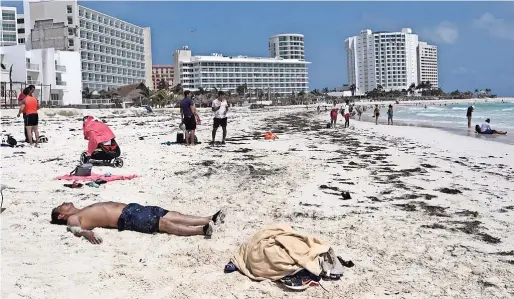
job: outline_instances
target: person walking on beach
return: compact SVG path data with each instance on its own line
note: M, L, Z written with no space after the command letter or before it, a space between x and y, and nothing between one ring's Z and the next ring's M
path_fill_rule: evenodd
M361 119L362 111L363 113L361 106L357 106L356 109L356 110L358 117L359 122Z
M25 142L29 143L29 140L25 123L26 123L26 115L27 114L23 113L23 121L24 119L23 125L23 129L25 138ZM25 99L26 95L24 93L25 88L24 90L22 90L18 98L18 105L21 105L21 102ZM26 87L30 89L32 93L35 91L35 86L33 85L28 85L30 86Z
M193 101L191 97L191 92L187 90L184 93L184 99L180 103L180 110L182 122L185 126L186 129L185 134L185 145L195 145L195 132L197 123L196 122L196 109Z
M387 114L388 116L388 125L393 125L393 107L391 103L388 108Z
M344 107L344 112L345 123L344 127L346 128L349 127L350 113L350 107L348 99Z
M374 114L376 125L378 125L378 119L380 115L380 111L379 106L378 104L375 105Z
M320 114L321 110L319 104L317 107L317 113Z
M75 207L73 203L65 202L52 210L51 215L51 224L67 225L67 231L72 233L78 237L83 237L93 244L101 244L103 239L96 235L92 230L97 227L108 228L116 228L120 231L126 230L149 234L158 233L156 232L180 236L189 236L200 235L211 236L213 232L213 225L224 222L225 212L220 210L212 216L202 217L191 216L171 211L155 206L143 206L136 203L127 204L116 202L104 202L96 203L81 209Z
M467 109L467 113L466 114L468 121L468 128L471 128L472 116L473 110L474 112L474 108L471 104Z
M24 89L23 93L26 97L20 101L20 106L17 118L23 113L25 116L24 121L29 143L32 147L33 143L33 134L35 134L35 146L37 147L39 142L38 121L38 110L40 109L40 105L36 98L32 96L35 89L36 88L32 88L33 85Z
M334 102L333 105L332 109L330 113L331 119L331 127L334 128L336 127L336 125L338 114L338 110L336 102Z
M226 140L227 131L226 126L227 128L227 113L229 108L226 99L224 99L224 92L219 90L218 94L218 98L212 102L212 110L215 114L214 115L212 135L212 140L211 144L215 144L215 138L218 127L221 126L223 133L222 144L225 144Z

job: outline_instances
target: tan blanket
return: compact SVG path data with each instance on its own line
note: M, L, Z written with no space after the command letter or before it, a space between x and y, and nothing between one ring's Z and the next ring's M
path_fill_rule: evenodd
M322 269L318 257L320 254L328 252L330 248L328 244L314 237L306 236L294 231L289 225L274 225L265 228L259 231L250 238L247 243L242 244L237 252L231 260L241 272L250 278L256 280L277 280L292 274L303 268L316 275L320 275Z

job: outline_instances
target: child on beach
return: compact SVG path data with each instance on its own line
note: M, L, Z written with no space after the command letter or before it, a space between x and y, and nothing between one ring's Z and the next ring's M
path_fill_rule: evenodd
M387 112L388 118L388 125L393 125L393 108L392 104L390 104Z
M378 104L375 105L374 114L376 125L378 125L378 119L380 114L380 110Z

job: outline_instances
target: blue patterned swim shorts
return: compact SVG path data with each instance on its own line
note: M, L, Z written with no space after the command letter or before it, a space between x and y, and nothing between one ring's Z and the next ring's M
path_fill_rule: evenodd
M162 208L155 206L143 206L135 203L131 203L126 206L123 210L118 220L117 226L119 231L127 230L150 234L154 233L159 232L159 219L168 213L168 211Z

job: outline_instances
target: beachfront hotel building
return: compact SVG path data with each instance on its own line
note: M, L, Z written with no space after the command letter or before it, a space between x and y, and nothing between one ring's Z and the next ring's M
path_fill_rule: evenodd
M1 17L0 21L1 25L0 46L10 46L18 44L18 29L17 16L18 16L16 7L9 7L1 6Z
M158 85L161 80L164 80L169 86L170 87L174 86L174 66L172 65L153 65L152 68L152 86L154 90L158 90Z
M129 84L144 83L148 86L152 86L152 78L151 33L150 28L144 28L113 17L78 4L76 0L64 1L36 1L24 1L25 40L28 49L54 48L61 51L74 51L80 53L80 62L82 89L87 87L91 91L107 90Z
M433 45L430 45L425 42L419 42L417 50L418 66L418 82L424 82L429 81L434 89L435 88L439 87L438 82L438 63L437 46Z
M412 83L417 85L420 81L420 61L418 57L418 52L419 44L418 35L413 33L410 28L404 28L399 32L373 32L369 29L361 31L360 35L347 38L345 41L345 45L347 57L347 72L349 85L355 84L356 88L356 94L363 94L376 88L380 85L385 90L399 90L408 89ZM434 75L433 62L423 58L423 67L426 71L421 73ZM432 53L432 50L428 51L423 50L423 53ZM426 45L426 50L430 46ZM437 74L437 65L435 71Z
M35 94L39 101L45 105L59 106L66 105L78 105L82 103L81 90L81 81L80 56L79 52L67 51L63 51L52 48L26 50L24 43L13 46L6 46L1 48L1 63L5 66L6 70L2 70L1 78L2 98L9 98L15 101L23 88L31 84L36 86ZM12 80L12 94L8 96L4 96L10 89L11 85L10 80ZM12 72L9 77L9 71L12 66Z
M278 57L285 59L290 59L305 60L304 41L304 35L300 34L278 34L270 37L269 40L269 57L273 58Z
M270 57L250 57L242 55L230 56L214 53L209 56L193 56L191 50L186 46L174 52L174 85L180 83L184 89L196 90L200 88L207 89L214 88L225 91L236 91L237 87L246 84L248 90L260 90L273 94L288 95L302 91L307 92L309 88L308 68L309 62L305 61L303 46L303 34L286 34L290 38L295 37L294 43L302 42L302 51L291 50L280 53L280 44L275 52L271 50L272 40L280 40L281 35L271 36L270 41ZM287 42L294 42L288 38Z

